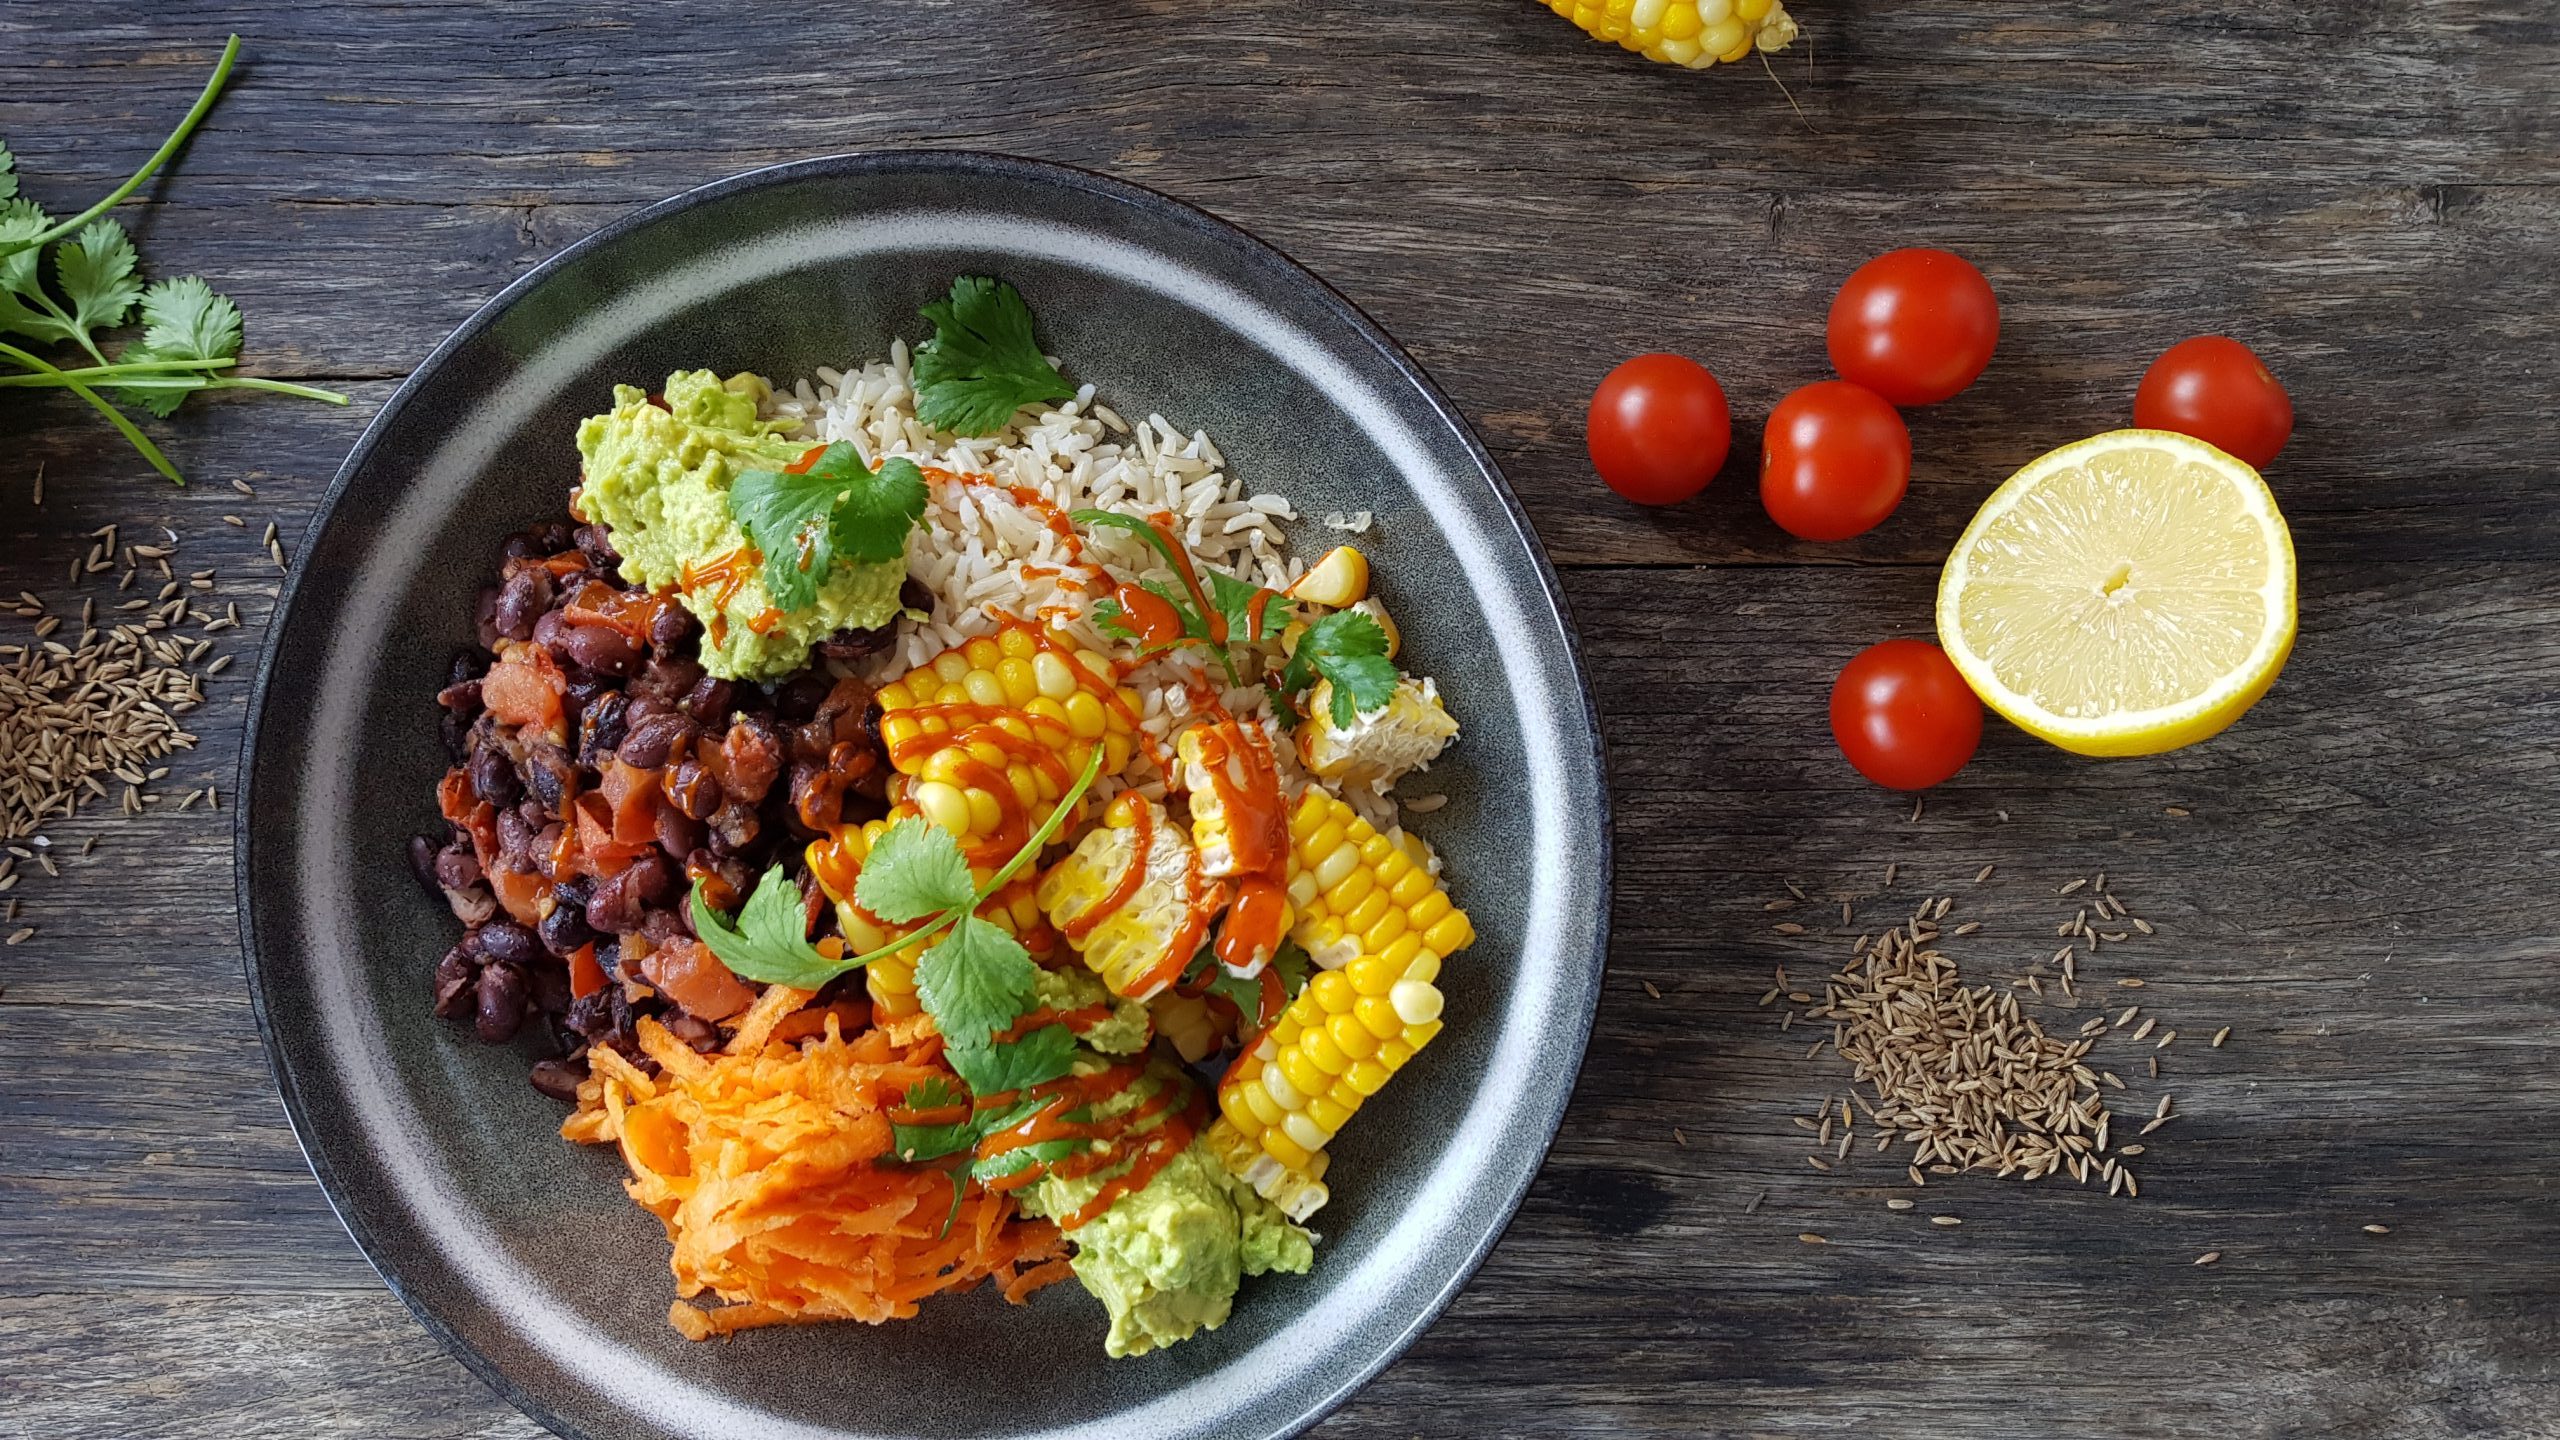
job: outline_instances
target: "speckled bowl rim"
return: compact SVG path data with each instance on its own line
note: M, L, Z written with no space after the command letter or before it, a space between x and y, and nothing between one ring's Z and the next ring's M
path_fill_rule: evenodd
M1585 811L1589 850L1598 860L1597 899L1587 945L1565 945L1564 959L1581 950L1586 974L1567 1052L1548 1056L1555 1076L1532 1113L1537 1126L1537 1163L1517 1166L1504 1183L1496 1220L1465 1248L1440 1284L1392 1341L1272 1434L1278 1440L1301 1433L1332 1413L1409 1348L1450 1305L1506 1232L1561 1125L1587 1052L1609 948L1614 871L1614 836L1599 715L1579 640L1554 569L1514 492L1468 422L1429 375L1375 320L1314 272L1247 230L1163 192L1081 167L985 151L919 148L850 152L761 167L697 186L618 218L543 260L482 304L405 378L367 425L312 514L309 534L329 526L347 489L407 406L451 357L562 268L661 220L744 191L808 179L912 170L1040 181L1078 189L1207 236L1248 265L1276 270L1376 351L1463 446L1524 551L1545 611L1559 630L1584 738L1597 787ZM256 765L286 622L298 598L305 572L298 566L286 576L261 648L235 781L234 843L236 906L245 975L262 1046L298 1145L334 1214L379 1277L451 1357L534 1421L572 1440L586 1437L449 1325L400 1279L382 1243L346 1204L339 1179L313 1139L310 1119L269 1010L261 969L251 870Z

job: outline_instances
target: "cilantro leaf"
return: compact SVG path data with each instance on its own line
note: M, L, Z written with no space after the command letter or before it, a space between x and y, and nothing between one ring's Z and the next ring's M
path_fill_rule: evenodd
M1089 614L1098 629L1105 635L1124 640L1137 641L1142 637L1126 621L1126 611L1116 598L1106 596L1096 602Z
M16 196L19 188L19 181L15 171L15 159L4 142L0 142L0 202Z
M1070 398L1076 393L1038 348L1028 308L1014 287L985 277L956 277L947 298L924 306L920 313L935 325L935 335L916 349L911 362L918 418L933 428L963 437L999 433L1017 411L1028 404Z
M1048 1024L1017 1040L998 1044L954 1044L946 1038L945 1059L975 1093L982 1096L1018 1091L1056 1079L1069 1073L1076 1050L1075 1036L1065 1024Z
M1248 1027L1262 1024L1262 992L1260 976L1238 977L1216 961L1212 951L1204 947L1185 979L1195 982L1204 973L1207 977L1206 993L1224 997L1238 1009ZM1294 942L1284 941L1266 967L1280 978L1283 1007L1295 1000L1310 978L1310 959L1306 951Z
M974 1114L958 1122L936 1125L908 1125L892 1123L894 1153L905 1162L929 1161L972 1148L983 1134L982 1118ZM934 1074L908 1089L900 1108L923 1111L970 1105L970 1097L945 1077Z
M1348 609L1325 615L1310 623L1293 648L1282 675L1282 689L1293 695L1312 686L1318 676L1332 681L1331 719L1338 728L1353 725L1359 713L1374 712L1391 702L1401 676L1388 658L1385 632L1370 615Z
M970 867L951 833L915 817L894 822L871 848L856 882L855 903L891 924L910 924L955 908L974 906L978 897Z
M903 557L908 533L925 508L929 494L922 472L911 460L891 458L876 472L866 468L854 446L838 441L803 473L751 470L738 474L727 495L729 512L764 557L762 575L773 604L784 611L810 608L840 555L856 562L880 563Z
M27 248L0 255L0 330L47 343L70 338L73 332L67 316L44 292L40 277L41 248ZM36 203L22 198L0 201L0 245L33 240L52 226L51 217Z
M242 319L238 306L193 275L154 283L140 295L144 337L117 355L118 363L164 360L211 360L236 358L242 342ZM175 410L189 390L169 385L147 389L123 387L116 392L121 399L140 404L164 418Z
M953 1051L987 1046L993 1033L1006 1027L1032 1006L1037 967L1025 949L1007 932L973 914L964 914L946 938L922 953L915 972L918 997Z
M698 880L691 895L695 930L702 942L737 976L749 980L815 990L849 967L844 961L829 959L806 941L806 913L801 892L778 863L765 873L731 925L708 901Z
M1230 639L1248 643L1277 632L1285 626L1292 602L1285 596L1273 592L1262 605L1259 628L1255 626L1254 598L1265 593L1263 587L1252 585L1215 570L1208 570L1205 577L1211 604L1227 619Z
M98 356L93 332L122 325L143 293L143 285L134 277L138 256L121 223L102 218L83 228L73 242L54 247L56 275L61 291L70 304L72 320L82 346Z

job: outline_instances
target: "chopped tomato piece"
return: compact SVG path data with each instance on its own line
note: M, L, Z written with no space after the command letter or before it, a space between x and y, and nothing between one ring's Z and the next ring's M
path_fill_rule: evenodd
M595 946L591 943L579 947L568 956L567 967L573 996L582 999L602 991L608 981L595 953Z
M487 872L487 877L499 903L511 918L527 927L537 925L541 919L535 905L546 884L540 876L498 868Z
M562 724L562 685L556 669L547 664L547 656L538 651L533 662L510 659L494 665L482 682L483 705L502 723L557 736Z
M610 758L601 769L599 792L610 808L612 838L619 842L645 844L655 840L661 772L631 766Z
M696 942L665 946L649 952L640 965L646 979L693 1015L715 1021L729 1018L748 1008L757 993L734 975L708 948Z

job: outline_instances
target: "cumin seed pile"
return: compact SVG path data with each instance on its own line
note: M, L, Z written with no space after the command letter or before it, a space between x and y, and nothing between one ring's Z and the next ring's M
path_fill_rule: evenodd
M2090 1051L2107 1035L2133 1023L2140 1006L2086 1019L2072 1035L2054 1035L2021 1007L2021 990L2036 1004L2076 1008L2077 951L2152 933L2149 924L2127 920L2121 901L2104 895L2100 876L2097 903L2056 929L2074 942L2003 987L1963 984L1955 962L1936 947L1953 897L1925 898L1896 929L1858 936L1847 965L1824 978L1819 995L1790 986L1783 966L1761 1004L1791 1001L1780 1028L1828 1023L1829 1036L1814 1041L1805 1058L1831 1047L1870 1093L1823 1100L1820 1110L1793 1123L1814 1135L1813 1169L1828 1171L1851 1158L1862 1113L1874 1151L1911 1145L1907 1174L1915 1186L1929 1177L1975 1171L2027 1181L2058 1175L2106 1185L2109 1194L2140 1195L2139 1182L2126 1160L2144 1152L2138 1138L2118 1135L2106 1091L2126 1089L2122 1079L2089 1063ZM2164 1094L2154 1112L2129 1122L2144 1136L2170 1120L2172 1099ZM2047 964L2059 966L2060 997L2047 997L2041 978ZM2156 1022L2146 1018L2130 1039L2150 1039ZM2124 933L2098 930L2092 921L2127 923ZM2092 882L2075 879L2058 892L2069 897ZM1980 927L1970 920L1947 934L1966 935ZM1803 926L1780 923L1779 933L1803 934ZM2151 1077L2159 1074L2156 1053L2146 1059ZM2168 1030L2154 1048L2165 1048L2176 1036ZM1991 878L1985 866L1974 883Z

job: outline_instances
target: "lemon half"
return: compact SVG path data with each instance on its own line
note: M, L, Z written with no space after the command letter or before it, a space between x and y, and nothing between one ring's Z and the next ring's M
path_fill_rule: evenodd
M1986 704L2021 728L2068 750L2101 757L2152 754L2191 744L2225 729L2267 691L2289 655L2296 631L2297 579L2290 533L2264 480L2249 465L2201 441L2163 430L2120 430L2061 447L2027 464L1989 497L1960 538L1942 570L1936 623L1944 650Z

